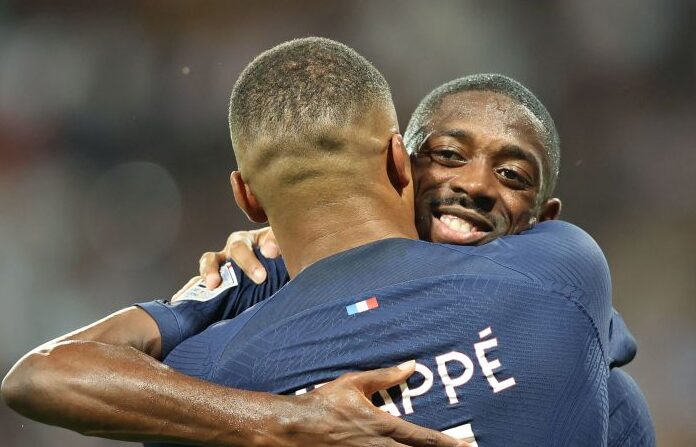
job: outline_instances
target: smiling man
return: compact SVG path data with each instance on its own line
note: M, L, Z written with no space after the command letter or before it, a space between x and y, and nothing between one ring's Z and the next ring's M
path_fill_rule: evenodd
M538 222L558 218L562 202L552 196L559 170L560 152L559 139L550 115L534 95L516 81L501 75L473 75L452 81L437 88L422 101L412 118L405 134L405 142L411 153L415 190L416 225L421 239L454 244L481 245L506 235L518 234ZM201 259L201 274L212 288L219 284L218 267L228 259L233 259L244 273L259 276L258 283L268 276L262 296L278 289L288 280L282 260L257 259L251 247L257 244L268 257L278 256L277 246L271 231L234 232L221 252L204 254ZM653 446L655 442L654 428L644 396L631 377L616 367L609 377L610 420L608 446ZM232 317L260 299L234 289L219 293L204 306L194 300L186 300L188 287L183 288L173 308L181 321L192 321L191 309L196 309L197 325L187 325L186 334L192 335L213 322ZM629 363L635 354L635 343L619 315L614 314L609 356L614 367Z
M414 114L405 135L406 144L414 155L413 167L416 195L417 227L420 235L432 241L470 245L483 244L504 235L517 234L536 222L558 218L561 206L560 200L551 197L557 179L560 154L558 134L547 111L529 91L517 83L500 75L477 75L453 81L437 89L425 98Z
M324 39L303 39L279 46L258 57L241 75L231 98L230 127L241 173L233 173L234 198L251 219L274 224L292 280L274 296L231 320L220 322L193 336L177 317L180 310L206 306L207 300L185 299L173 307L162 302L141 305L153 318L147 322L137 310L127 310L155 331L138 348L160 352L169 368L160 367L126 349L107 348L108 342L69 336L24 358L9 375L2 393L17 409L53 423L79 412L93 432L118 434L148 421L156 439L160 428L178 442L189 440L171 427L166 409L176 414L174 424L203 423L211 417L208 400L217 412L232 405L253 409L234 420L229 438L250 432L260 437L256 422L292 400L272 400L266 394L240 393L225 405L223 385L253 390L301 394L346 371L392 365L415 358L419 377L379 396L386 410L409 420L486 445L604 445L608 433L607 379L609 375L611 328L610 284L606 263L597 245L583 231L563 222L543 222L523 234L499 238L478 247L435 244L414 240L413 181L386 83L372 65L348 48ZM454 183L447 204L431 205L430 217L441 221L446 205L450 221L471 214L471 223L482 225L487 213L505 219L501 210L484 203L469 211ZM94 325L106 340L131 327L115 323ZM117 427L104 423L103 401L119 409ZM236 293L250 286L235 274L226 287ZM291 415L296 434L317 428ZM198 431L211 444L226 433ZM457 221L444 224L461 234L472 232ZM133 402L144 395L150 414ZM186 407L191 420L182 420L177 403ZM496 229L492 220L489 228L476 228L488 234ZM197 378L217 384L200 387ZM113 400L115 390L128 405ZM255 438L267 446L273 438ZM543 175L530 190L542 187ZM162 418L159 426L153 422L153 413ZM321 394L328 385L305 395ZM192 335L174 344L165 341ZM174 370L195 378L188 381Z
M183 330L172 336L170 320L153 319L140 307L129 307L38 347L19 360L2 382L2 399L17 412L44 423L61 426L88 435L135 441L167 442L217 446L339 446L350 447L365 446L464 447L466 443L384 413L372 405L368 397L378 391L401 383L416 369L413 361L379 370L347 374L316 391L299 396L282 396L225 387L183 374L159 361L176 346L172 341L187 331ZM344 175L357 157L384 158L392 142L400 145L389 87L379 72L357 53L338 43L316 38L294 41L281 46L258 62L273 63L269 71L255 71L276 76L277 88L270 89L263 81L256 90L249 77L244 85L258 94L233 116L231 127L254 129L256 125L277 132L280 120L287 130L282 147L295 150L280 154L286 163L274 163L274 174L284 174L289 184L302 183L319 175ZM386 180L387 172L374 169L372 173L383 184L382 196L388 195L386 214L377 233L365 230L345 239L356 245L391 235L417 236L413 226L412 187L404 183L410 176L401 165L399 191ZM259 146L250 151L237 153L239 162L247 154L245 175L250 176L255 163L273 162L273 146ZM295 257L296 269L310 261L301 254L311 254L315 261L335 248L316 241L302 241L305 249ZM329 163L322 169L317 160L333 153L345 162L346 170ZM365 112L378 119L371 125L345 125ZM237 274L240 282L230 277L236 291L249 290L249 281ZM389 209L406 213L406 220L390 222ZM252 300L267 296L267 288L255 288ZM290 114L294 118L265 121L273 114ZM257 174L255 191L264 191L260 185L267 179ZM304 155L313 162L314 171L305 171ZM258 144L263 140L247 129L246 136ZM324 214L317 222L327 221L327 215L312 202L316 214ZM230 302L230 310L240 311L245 303ZM199 318L184 323L195 329L203 319ZM335 195L330 189L322 188L323 197ZM262 216L265 211L249 208L254 216ZM296 186L283 192L301 194ZM290 204L285 195L276 202ZM279 205L267 209L281 212ZM322 194L312 194L313 201ZM254 194L248 189L251 202ZM307 51L312 55L304 61Z
M346 78L347 66L334 73L327 63L312 60L313 51L303 52L302 62L271 50L254 61L240 78L232 96L230 122L241 175L233 174L236 201L255 222L268 220L274 228L292 279L273 296L234 318L209 326L199 320L207 312L231 317L257 300L238 305L249 286L231 265L235 280L222 282L228 299L202 294L200 283L183 291L174 304L156 302L140 304L159 323L163 344L172 347L163 360L176 370L223 385L283 393L305 394L344 370L394 364L406 358L417 358L417 378L377 398L383 409L410 421L456 434L481 445L604 445L607 437L609 356L611 313L608 270L600 250L586 234L572 225L550 220L558 214L560 202L549 197L557 170L557 147L548 147L538 118L502 94L493 93L492 113L496 110L507 119L482 137L452 121L461 115L456 107L442 123L425 110L413 133L423 136L413 163L415 173L413 178L399 138L385 128L396 129L387 108L351 116L346 97L318 96L311 106L299 99L321 86L321 79ZM315 119L339 115L335 129L304 133L316 125L297 113L278 118L275 111L255 115L247 125L261 129L251 137L236 135L239 116L251 117L241 104L254 104L253 111L297 106L320 114ZM413 240L413 208L403 207L415 182L420 231L470 244L466 246L431 244ZM284 270L262 259L274 285ZM439 96L432 101L434 110L451 99ZM265 94L284 98L279 104ZM186 313L198 315L192 324ZM409 145L418 139L408 135Z

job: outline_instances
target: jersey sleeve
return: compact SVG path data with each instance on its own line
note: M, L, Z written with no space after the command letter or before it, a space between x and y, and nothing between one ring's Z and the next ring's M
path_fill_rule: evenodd
M654 447L656 443L654 426L646 400L637 384L629 374L618 368L611 370L608 382L609 408L608 447L619 447L623 446L640 447Z
M601 249L591 236L577 226L563 221L554 220L540 223L531 229L516 235L505 236L484 245L476 247L460 247L461 250L470 254L484 257L521 274L545 288L553 288L575 302L586 314L597 328L602 347L606 350L608 346L610 325L613 313L611 302L611 281L608 264Z
M230 262L221 268L223 284L212 292L207 290L203 284L199 283L187 290L183 297L173 303L167 300L155 300L135 304L150 315L158 325L162 341L162 359L166 356L173 348L184 340L199 333L212 324L219 321L233 318L259 302L269 297L290 280L282 258L268 259L263 257L257 249L255 253L267 271L267 279L263 284L257 285L241 271L239 267Z

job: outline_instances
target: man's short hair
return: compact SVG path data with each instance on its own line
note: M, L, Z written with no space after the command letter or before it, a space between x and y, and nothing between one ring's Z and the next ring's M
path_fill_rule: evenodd
M263 141L273 146L282 142L284 152L293 148L313 148L330 152L339 150L344 142L335 137L336 131L348 128L373 107L380 105L394 109L388 82L370 62L346 45L325 38L309 37L285 42L259 55L244 70L235 84L230 98L229 123L232 140L240 171L245 158L245 146ZM268 162L281 152L281 147L263 151L264 162Z
M506 76L499 74L474 74L450 81L433 90L423 99L412 116L404 135L405 144L410 153L415 153L420 149L428 135L428 123L437 111L446 97L450 95L468 91L482 91L498 93L507 96L525 107L539 120L542 126L541 138L548 157L548 177L545 185L542 185L541 196L545 198L550 196L554 189L559 172L560 158L560 139L552 117L538 98L528 89L518 82Z

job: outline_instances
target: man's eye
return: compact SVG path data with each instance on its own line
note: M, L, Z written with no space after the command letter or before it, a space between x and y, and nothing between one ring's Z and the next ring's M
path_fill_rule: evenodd
M462 165L466 163L466 159L458 152L454 150L450 149L438 149L430 151L430 155L433 161L440 163L447 166L458 166Z
M496 171L500 176L507 180L523 186L530 186L531 184L529 180L515 170L507 168L501 168Z
M501 168L498 172L503 176L509 179L514 180L519 178L519 175L514 171L510 169L505 168Z

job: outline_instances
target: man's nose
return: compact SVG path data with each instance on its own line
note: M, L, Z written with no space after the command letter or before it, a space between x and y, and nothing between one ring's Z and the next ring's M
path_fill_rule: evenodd
M496 202L497 193L495 186L496 179L492 170L485 162L477 161L472 161L465 166L461 167L457 176L451 180L451 187L454 192L466 194L471 200L476 207L482 211L489 212L492 210Z

